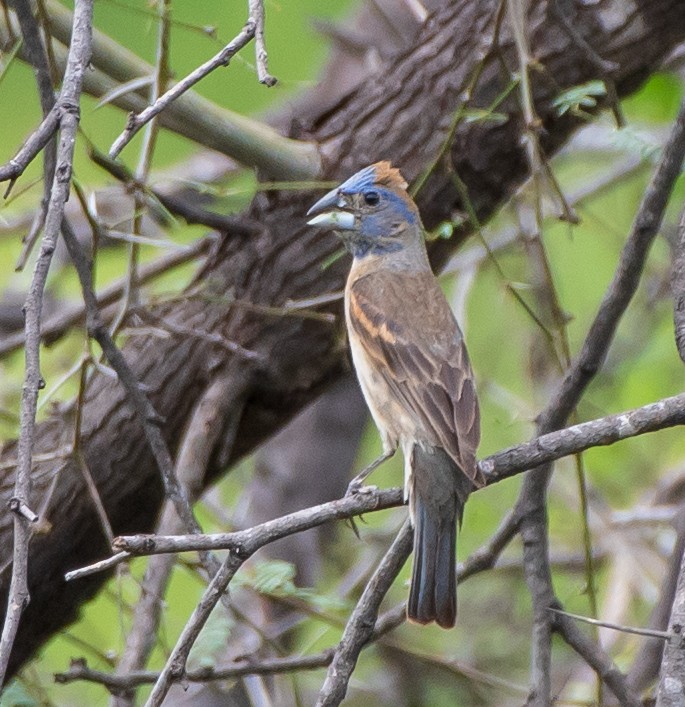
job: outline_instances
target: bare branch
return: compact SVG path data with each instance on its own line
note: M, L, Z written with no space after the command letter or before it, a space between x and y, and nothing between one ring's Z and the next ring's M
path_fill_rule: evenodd
M609 628L620 632L668 640L673 636L667 632L653 629L648 629L626 626L611 622L608 622L564 611L558 608L551 607L550 610L556 615L567 617L573 620L599 627Z
M259 82L271 87L277 83L277 79L268 73L268 58L265 45L264 34L264 11L263 0L249 0L249 8L250 18L254 23L255 50L256 56L257 73Z
M31 473L38 391L44 385L40 371L40 327L43 293L52 257L57 242L65 204L69 194L74 148L79 118L79 107L83 77L89 63L91 47L92 0L77 0L74 14L73 37L62 88L58 102L60 109L60 142L57 157L57 167L51 190L42 243L25 306L25 379L22 391L20 422L21 426L14 494L19 503L26 505L30 497L32 485ZM11 583L4 625L0 642L0 686L4 681L12 648L23 610L30 600L28 586L27 569L30 534L29 522L22 515L14 514L14 547Z
M8 197L14 184L28 166L47 144L54 135L60 124L61 114L68 109L60 105L55 107L43 120L38 128L28 138L14 157L5 165L0 168L0 181L11 181L4 194L4 198Z
M683 703L685 667L685 640L683 636L685 624L685 552L682 558L669 624L669 633L674 636L664 647L656 703L657 707L681 707Z
M199 603L185 626L148 699L145 703L146 707L159 707L163 702L172 683L184 675L188 655L207 619L227 588L229 583L243 563L243 558L231 552L213 578Z
M176 470L178 478L191 501L196 501L202 491L202 482L209 457L223 429L220 420L232 410L234 424L225 441L226 447L232 447L242 406L232 406L234 381L229 371L216 376L198 402L176 458ZM136 670L144 667L157 639L165 589L176 559L173 555L152 557L149 561L141 587L140 597L135 607L131 630L126 638L126 646L117 663L116 670L117 675L124 677ZM166 502L158 527L160 533L173 533L182 531L182 524L171 503ZM129 690L117 699L117 707L134 702L134 696Z
M681 358L685 363L685 209L684 207L679 223L676 242L674 247L671 286L674 303L674 321L676 345Z
M585 389L603 363L619 322L637 288L647 254L661 224L665 208L682 165L685 154L685 102L683 102L656 170L644 196L620 257L614 277L601 303L597 314L586 337L580 353L565 376L555 395L539 418L540 431L546 432L564 423Z
M126 128L115 141L110 149L110 157L115 159L142 127L180 96L218 67L227 66L234 55L255 37L255 20L249 19L239 34L219 53L196 69L166 92L153 104L138 114L130 113Z
M621 440L679 425L685 424L685 393L628 411L583 423L551 433L491 455L480 462L480 467L486 478L486 485L491 485L532 468L594 447L609 445ZM399 488L380 490L369 487L361 493L299 511L241 531L208 535L137 535L116 537L113 546L114 551L126 551L136 555L227 549L243 555L274 541L332 520L345 519L372 511L403 505L402 494ZM515 527L513 520L506 522L493 538L492 546L487 551L477 555L462 569L460 577L465 577L491 565Z
M413 531L408 518L391 546L366 586L346 626L316 703L318 707L331 707L339 705L345 697L349 681L362 649L371 638L381 602L409 556L412 547Z
M598 645L582 633L574 623L570 615L556 612L553 625L555 630L559 632L570 646L582 657L614 694L622 707L641 707L642 701L629 687L625 677L614 663Z
M183 680L192 683L204 683L252 675L267 675L318 669L329 665L333 657L333 650L326 650L319 654L308 656L265 659L252 659L246 658L243 664L189 671L183 674ZM55 674L55 681L62 684L78 681L87 681L100 684L116 695L127 692L139 686L156 682L160 674L153 671L132 671L123 676L90 669L83 660L73 661L68 671Z
M231 157L245 165L257 167L277 179L309 179L317 177L321 167L320 157L315 144L284 137L271 127L221 107L192 91L188 91L171 104L159 117L160 125ZM84 91L101 98L124 83L154 75L153 67L97 30L93 31L93 67L85 78ZM45 4L48 11L48 30L59 41L52 43L57 66L64 66L66 55L65 45L69 46L72 20L70 11L55 0L47 0ZM147 101L135 90L117 96L112 102L122 109L139 113L147 108ZM11 31L0 13L0 34L8 35Z
M161 431L160 424L163 419L155 410L145 394L123 355L114 342L102 321L95 295L92 288L92 265L88 260L70 226L65 220L61 226L66 245L79 277L85 306L88 332L99 344L126 391L130 402L139 416L144 427L147 440L153 453L163 479L166 494L172 500L179 515L183 520L187 529L192 532L199 532L199 526L193 514L186 494L179 484L174 470L172 458Z
M65 581L72 581L91 574L108 570L119 564L132 555L126 552L120 552L110 557L105 559L92 565L69 572L65 574Z
M685 101L681 109L654 175L646 191L620 258L615 274L586 337L581 353L568 370L558 390L538 418L538 434L547 433L562 426L577 404L587 386L603 362L619 322L637 288L649 249L661 223L664 211L685 155ZM534 611L531 704L546 705L550 699L551 623L547 609L555 604L548 549L546 510L546 494L552 470L548 459L526 477L514 511L521 518L520 531L524 546L524 563L526 579L532 599Z
M227 549L243 557L251 554L265 545L297 532L301 532L333 520L346 519L369 512L403 505L403 497L400 488L381 490L369 488L360 493L286 515L241 531L204 535L177 535L167 536L145 535L121 536L115 539L113 547L138 555L145 555L174 552Z

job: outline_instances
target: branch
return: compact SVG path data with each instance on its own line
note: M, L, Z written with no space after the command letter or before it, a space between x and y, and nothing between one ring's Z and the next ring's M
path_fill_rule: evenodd
M265 659L245 659L244 664L212 668L204 668L184 673L183 680L193 683L205 683L252 675L267 675L317 669L329 665L333 657L333 650L326 650L319 654L308 656ZM72 662L68 671L55 674L55 682L63 684L82 680L104 685L111 693L116 695L127 692L139 686L157 682L160 673L152 671L132 671L123 676L90 669L83 660L77 660Z
M649 249L660 227L664 212L685 157L685 101L683 101L667 142L653 176L645 192L619 260L614 276L585 339L581 352L565 376L555 395L540 416L538 421L541 431L546 432L564 423L577 404L582 394L603 363L620 320L637 289Z
M256 63L259 82L271 87L278 83L276 78L269 74L268 69L268 58L265 45L264 34L264 11L263 0L249 0L249 5L250 19L254 21L255 25L255 37Z
M172 457L160 428L163 418L154 408L143 391L134 373L113 340L102 320L95 295L92 288L92 265L88 260L70 226L65 221L61 227L65 242L79 278L86 311L86 322L89 335L97 341L126 391L130 403L137 413L144 428L147 441L154 456L163 480L166 494L173 503L188 532L199 532L200 528L194 516L186 494L179 484L175 472Z
M587 386L603 363L619 322L637 288L649 249L661 223L664 211L685 156L685 105L684 101L653 177L646 191L619 260L615 274L586 337L580 354L570 367L556 393L538 418L538 434L552 431L563 425L576 406ZM548 551L546 496L552 469L549 461L534 470L526 477L514 511L521 518L520 531L524 547L524 572L532 599L534 616L533 625L531 704L544 706L550 701L551 651L551 624L548 610L555 602Z
M214 576L203 596L186 624L149 697L144 707L157 707L161 706L172 683L182 677L185 673L185 667L189 653L197 638L212 611L226 590L231 580L242 565L243 559L238 555L230 553Z
M393 543L367 584L354 610L347 623L342 637L338 646L316 703L317 707L335 707L341 703L347 691L348 684L362 648L371 639L380 604L411 553L413 536L411 522L407 519L395 539Z
M320 159L316 145L284 137L269 126L219 106L192 91L187 91L159 115L159 124L203 145L232 157L246 166L256 167L277 179L310 179L319 175ZM86 79L85 90L96 97L102 97L119 86L140 78L155 75L153 67L97 30L93 32L93 65L100 71L92 71ZM69 45L71 12L55 0L47 0L50 33L63 44ZM136 92L128 92L112 100L117 106L136 113L145 110L148 102ZM63 48L55 46L55 55L59 64L63 56Z
M596 447L610 445L618 441L672 427L685 424L685 393L625 412L600 418L551 433L496 453L482 460L479 465L485 475L488 486L521 473L531 468ZM374 511L398 506L404 503L401 488L380 490L369 487L357 494L289 514L245 530L207 535L137 535L116 537L113 544L113 551L142 555L192 551L229 550L241 555L251 554L265 545L295 533L304 531L330 521L346 519ZM462 578L488 567L501 549L503 538L497 535L495 545L487 551L476 556L459 574Z
M52 186L41 247L25 306L25 381L22 389L18 457L13 497L21 505L28 505L32 488L31 473L38 391L44 385L40 371L40 327L43 294L51 261L56 245L70 186L75 141L79 118L79 108L83 77L90 61L93 0L77 0L74 15L73 40L70 47L67 67L58 103L60 107L60 141L57 157L57 167ZM12 649L22 613L30 599L28 583L28 556L31 531L29 523L22 514L14 514L14 546L12 572L7 609L0 642L0 686L4 683Z
M194 85L218 67L227 66L234 55L255 37L255 21L250 18L241 31L222 51L196 69L157 99L154 103L138 114L130 113L125 129L114 142L109 152L109 156L114 159L133 138L143 126L164 110L174 101L189 90Z
M38 128L33 132L13 158L6 164L0 167L0 181L11 181L4 194L4 198L8 197L15 182L23 173L28 166L47 144L54 135L60 124L61 114L65 110L60 106L55 106L43 120Z
M677 232L677 239L674 247L671 286L672 294L674 301L674 324L676 345L681 359L685 363L685 207L682 212Z
M234 420L231 432L223 441L227 449L232 446L242 407L237 406L230 410L235 382L228 371L215 377L196 406L176 459L176 473L189 499L193 502L200 496L203 488L203 478L209 457L222 431L220 420L230 413ZM140 597L136 605L130 631L126 638L126 645L117 663L116 669L117 675L128 676L133 671L144 667L157 638L166 586L176 560L175 556L153 557L149 561L141 587ZM167 501L163 510L159 524L160 532L168 533L181 532L183 523L173 509L173 504ZM205 556L205 565L209 559Z
M251 555L265 545L293 534L307 530L333 520L343 520L374 511L400 506L404 503L402 491L398 488L382 490L370 488L357 494L292 513L241 531L203 535L173 535L169 536L147 535L122 536L115 538L113 546L119 551L125 551L135 555L145 555L191 551L228 550L243 557Z
M685 552L682 557L675 595L669 622L669 633L673 633L673 638L665 644L660 674L656 703L656 707L680 707L683 703L685 667L685 639L683 635L685 631Z
M14 0L14 6L21 29L28 58L34 69L43 116L46 120L52 115L55 105L55 96L47 53L42 36L28 0ZM50 200L50 194L56 168L57 150L56 139L49 139L44 149L43 162L43 196L40 208L35 214L29 231L23 239L23 248L16 265L16 270L22 270L44 225Z

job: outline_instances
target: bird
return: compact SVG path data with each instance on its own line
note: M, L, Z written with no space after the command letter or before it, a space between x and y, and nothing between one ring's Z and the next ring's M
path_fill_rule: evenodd
M307 212L308 224L336 231L353 258L345 288L345 317L352 360L362 392L381 438L383 454L353 479L348 490L356 492L371 471L401 448L404 459L404 493L414 531L412 576L407 604L407 617L411 622L451 628L456 624L456 532L462 521L464 505L471 491L485 484L475 456L480 438L480 416L472 369L461 330L429 264L423 226L418 209L399 170L384 160L362 169L317 201Z

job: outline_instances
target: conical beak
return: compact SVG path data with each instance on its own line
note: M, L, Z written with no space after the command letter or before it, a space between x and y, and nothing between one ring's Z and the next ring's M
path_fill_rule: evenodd
M314 204L307 212L307 216L313 216L315 217L308 221L308 225L317 226L330 227L339 230L353 230L355 223L355 218L353 214L343 210L346 204L344 199L338 190L336 189L331 191Z

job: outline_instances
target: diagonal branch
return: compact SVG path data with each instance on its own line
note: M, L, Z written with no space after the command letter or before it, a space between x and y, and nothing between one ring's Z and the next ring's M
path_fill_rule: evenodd
M571 365L557 391L538 418L538 434L547 433L563 425L578 403L587 386L603 363L620 320L637 288L649 249L660 226L666 206L685 156L685 101L680 111L653 177L646 191L619 260L615 274L586 337L579 356ZM531 595L534 615L533 627L531 704L543 706L549 702L551 687L551 621L548 608L556 602L549 563L546 506L546 494L552 471L551 463L547 462L535 469L526 477L514 511L521 518L520 533L523 541L525 574Z
M317 707L333 707L339 705L345 697L348 684L362 649L370 639L372 635L380 604L411 553L413 532L409 519L407 519L381 562L366 586L346 626L316 703Z
M255 37L255 22L250 18L241 31L223 50L189 74L158 98L154 103L138 114L130 113L125 129L113 143L109 153L111 158L116 158L127 144L131 141L141 128L197 83L218 67L227 66L234 55Z

